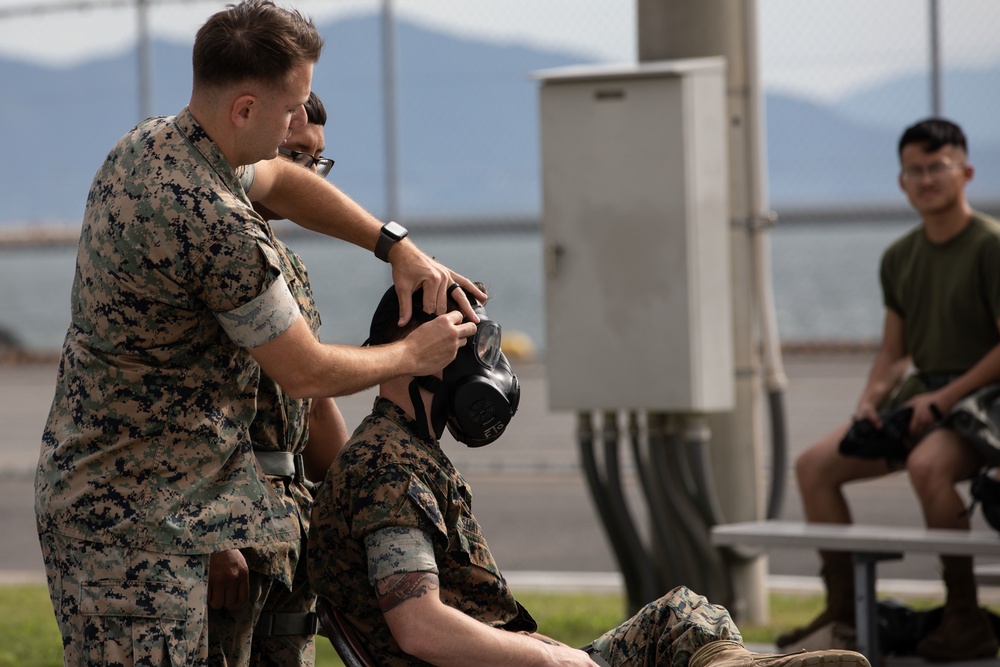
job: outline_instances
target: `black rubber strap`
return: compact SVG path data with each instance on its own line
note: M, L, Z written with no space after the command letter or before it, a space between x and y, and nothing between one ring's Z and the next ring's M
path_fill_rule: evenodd
M304 612L300 613L262 613L254 630L254 635L265 636L315 635L319 628L319 621L317 615L312 612Z

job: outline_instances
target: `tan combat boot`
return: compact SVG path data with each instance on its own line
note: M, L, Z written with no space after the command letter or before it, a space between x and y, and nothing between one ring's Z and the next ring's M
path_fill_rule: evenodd
M738 642L724 640L709 643L697 650L689 660L688 667L800 667L844 665L846 667L871 667L869 661L861 654L853 651L839 650L804 651L786 654L770 654L754 653Z
M937 628L921 640L916 647L916 653L927 660L952 661L997 657L998 642L993 632L991 623L983 610L979 607L971 557L948 556L942 558L945 584L947 589L946 602L941 621Z
M800 642L820 629L833 623L838 623L851 627L855 624L854 576L853 561L850 553L821 551L820 556L823 562L821 574L826 590L826 608L808 624L788 631L777 636L775 643L780 650L792 650L801 648Z

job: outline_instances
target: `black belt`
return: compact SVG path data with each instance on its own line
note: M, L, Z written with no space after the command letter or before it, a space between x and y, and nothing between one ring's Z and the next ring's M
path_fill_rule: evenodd
M254 635L265 636L312 635L316 634L320 626L317 614L313 612L303 612L299 613L262 613L254 629Z
M304 464L302 455L287 452L263 451L253 450L255 455L265 476L287 477L301 482L304 478Z

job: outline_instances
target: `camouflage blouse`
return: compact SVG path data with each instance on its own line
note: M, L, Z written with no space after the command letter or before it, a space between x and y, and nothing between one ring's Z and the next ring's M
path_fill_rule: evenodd
M413 424L398 406L385 399L377 397L373 413L362 422L336 460L315 501L308 550L310 580L315 591L342 610L378 665L396 666L424 664L400 651L378 607L374 587L370 581L365 537L388 527L416 528L431 536L443 602L486 624L514 631L534 631L537 625L514 598L492 556L471 509L472 497L469 487L436 442L423 441L414 433Z
M36 514L41 528L77 538L166 552L202 553L298 538L300 528L272 487L259 476L247 430L254 415L259 368L245 348L260 345L287 329L301 315L285 280L265 223L254 213L236 172L186 108L175 117L147 119L119 141L99 169L88 196L73 285L71 321L63 347L55 395L44 431L36 481Z
M255 450L301 453L308 440L311 399L294 399L287 395L275 381L261 372L257 395L257 412L250 427L250 437ZM302 541L298 539L288 542L260 545L242 550L251 570L271 576L291 587L299 558L304 556L301 552ZM318 338L321 321L315 302L306 268L300 257L282 241L272 235L272 242L277 251L284 276L301 312ZM308 533L313 494L311 484L304 480L292 480L282 477L267 477L268 481L298 521L302 538Z

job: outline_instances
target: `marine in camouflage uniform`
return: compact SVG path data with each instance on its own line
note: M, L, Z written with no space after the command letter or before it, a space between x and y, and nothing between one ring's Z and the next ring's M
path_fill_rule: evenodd
M337 396L363 390L398 372L421 372L429 359L445 359L471 328L447 318L426 335L378 351L320 344L304 319L283 275L281 258L262 219L253 210L241 177L254 184L253 196L301 225L376 251L376 256L391 264L395 282L403 292L421 285L440 294L452 280L479 294L468 280L442 266L330 184L292 164L273 159L281 141L307 120L304 107L323 42L311 20L266 0L244 0L212 15L197 33L192 55L194 81L190 105L175 117L145 120L112 149L96 176L88 197L73 287L71 322L63 347L55 396L45 428L36 479L36 515L54 610L62 634L66 664L205 665L208 652L206 612L210 555L253 546L299 540L302 526L290 510L285 487L266 482L253 454L248 429L254 415L261 366L295 396ZM245 594L244 571L238 568L233 604Z
M267 342L290 326L301 315L284 279L282 260L267 227L252 210L239 174L185 108L175 117L151 119L140 124L113 148L96 176L88 198L72 292L72 319L62 350L55 396L45 428L36 479L36 514L52 600L62 634L66 664L119 664L105 655L134 653L152 660L161 645L173 653L174 664L203 665L208 553L298 539L301 529L283 489L263 481L246 427L255 414L259 369L246 349Z
M316 499L309 550L309 576L317 592L342 611L378 666L399 667L426 664L403 652L394 639L379 607L373 580L374 572L403 572L414 565L405 561L412 529L429 536L433 549L433 561L422 565L438 574L443 602L488 625L516 632L534 632L538 627L526 610L516 601L493 558L471 509L472 491L436 442L421 439L407 415L391 401L378 397L371 415L364 420L338 457ZM611 664L660 664L684 667L698 648L719 640L741 642L741 636L727 611L685 588L678 588L648 605L630 620L593 641L592 647ZM381 550L380 563L369 563L369 549L377 537L396 533L395 547Z
M209 608L209 664L229 667L252 666L308 667L315 663L315 596L307 582L305 550L314 486L307 475L320 482L334 456L348 436L333 398L301 400L288 396L274 380L262 371L258 392L258 412L249 430L255 453L269 482L279 486L300 524L301 539L294 542L247 548L240 550L250 571L248 603L237 609ZM288 285L317 340L322 319L317 309L306 268L300 257L278 238L272 235ZM307 124L292 131L283 144L310 156L319 155L325 144L326 109L313 91L305 105ZM280 217L256 202L253 208L267 221ZM325 176L317 167L302 165L307 169ZM325 414L315 415L314 407ZM316 428L310 418L316 417Z
M303 474L302 453L308 441L310 401L289 397L273 379L262 372L257 395L257 413L250 427L250 435L255 453L266 473L270 472L268 453L279 454L277 461L294 457L295 463L288 475L266 475L268 481L284 500L289 512L297 518L300 534L297 540L240 549L250 570L250 592L248 602L239 609L209 609L209 664L214 665L247 665L284 667L313 665L315 661L315 598L306 576L305 548L314 488ZM297 254L272 234L271 241L278 253L283 273L304 317L318 338L321 319L316 306L305 265Z

